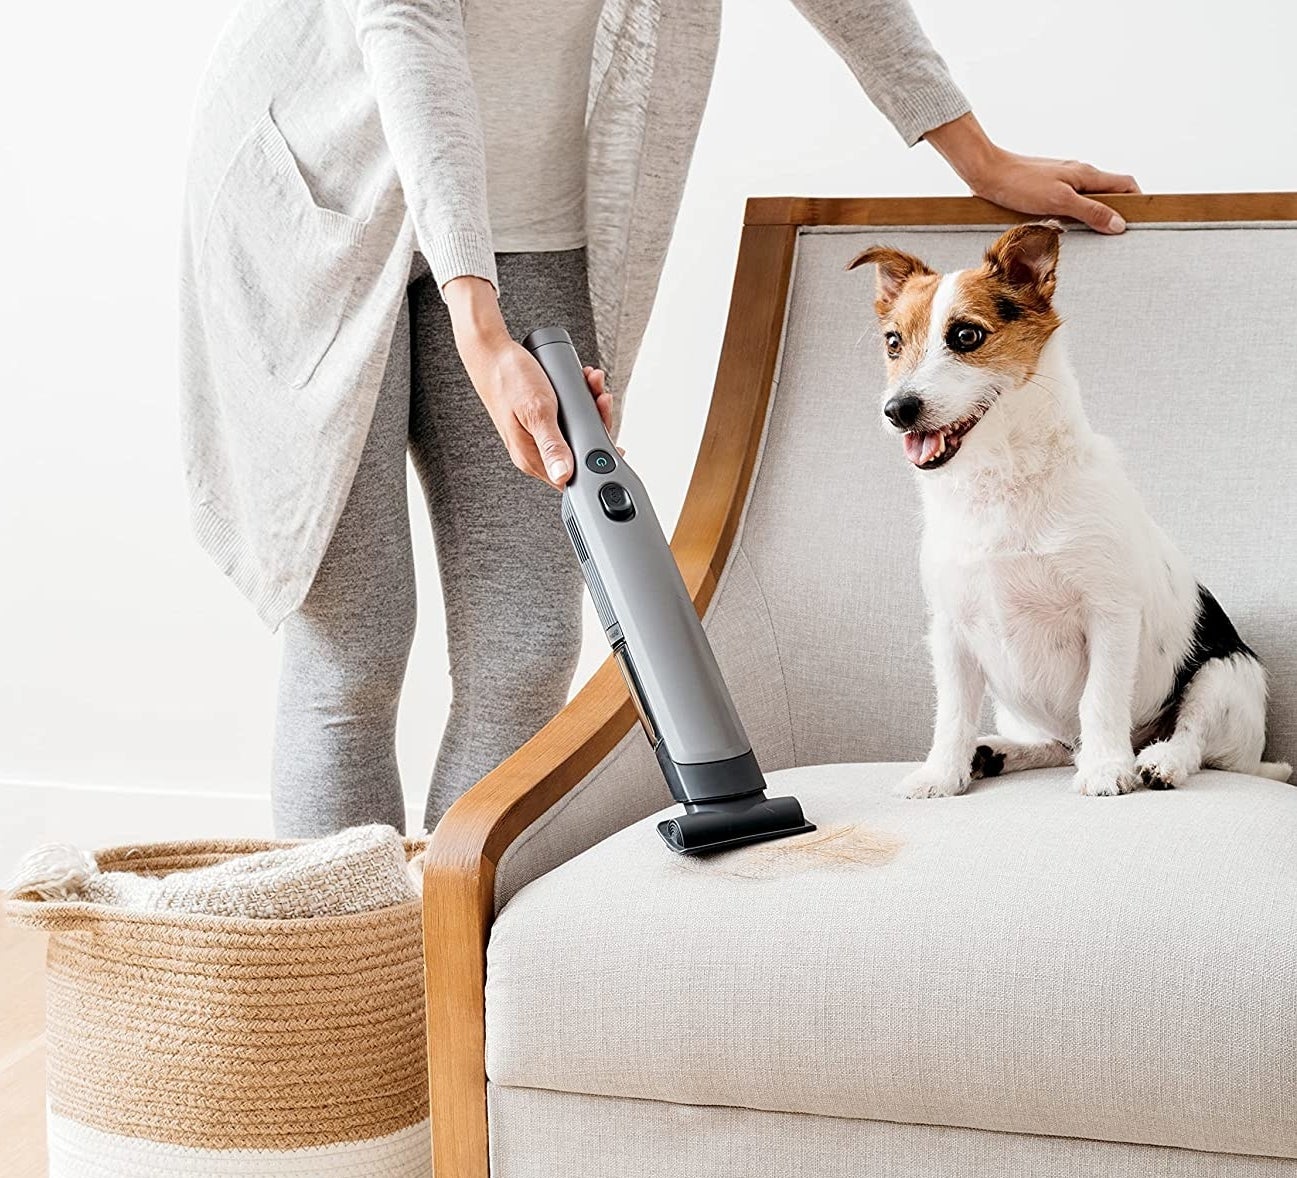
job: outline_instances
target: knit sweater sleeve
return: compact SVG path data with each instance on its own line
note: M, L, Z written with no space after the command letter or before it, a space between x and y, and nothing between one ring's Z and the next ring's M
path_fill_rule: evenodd
M792 0L796 7L814 26L851 69L873 103L885 115L910 146L916 143L929 131L970 111L969 103L953 81L944 62L926 36L908 0Z
M384 135L392 153L421 249L439 286L458 276L471 275L497 282L487 205L484 143L468 57L460 0L342 0L353 18L365 68L375 93Z

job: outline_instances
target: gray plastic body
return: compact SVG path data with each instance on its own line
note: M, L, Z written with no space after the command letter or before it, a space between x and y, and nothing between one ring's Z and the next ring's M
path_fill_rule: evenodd
M573 451L576 470L563 492L562 514L581 560L582 569L611 646L624 641L650 720L676 764L698 764L730 760L748 753L751 746L642 482L615 447L605 429L572 344L562 329L543 329L528 336L526 345L542 364L558 396L561 429ZM599 496L601 486L611 483L625 488L635 509L633 518L619 521L609 518ZM588 469L585 459L592 451L610 454L616 466L604 474Z
M574 472L562 494L562 515L594 604L673 798L685 805L686 814L659 822L658 831L671 849L688 854L723 849L812 830L795 798L766 798L764 778L643 484L617 451L603 424L568 333L557 327L535 330L522 342L536 357L558 396L560 429L574 453Z

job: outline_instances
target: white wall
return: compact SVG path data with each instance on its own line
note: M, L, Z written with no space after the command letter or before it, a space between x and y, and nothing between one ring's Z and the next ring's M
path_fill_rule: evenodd
M0 872L20 848L46 836L101 843L203 832L263 830L278 644L199 552L188 532L177 452L173 338L177 214L189 102L230 2L18 5L6 15L4 68L0 69L0 217L4 226L0 375ZM952 0L918 0L925 23L995 137L1022 151L1071 155L1134 173L1149 192L1295 187L1293 6L1265 0L1167 5L1157 0L1092 0L1073 9L1023 0L971 5ZM962 187L926 146L907 151L787 0L729 0L717 77L668 268L626 416L624 441L665 522L675 520L699 437L723 324L743 200L747 195L959 193ZM400 758L416 812L447 706L448 685L428 525L414 510L422 595L420 630L402 715ZM598 632L587 646L586 669L604 657Z

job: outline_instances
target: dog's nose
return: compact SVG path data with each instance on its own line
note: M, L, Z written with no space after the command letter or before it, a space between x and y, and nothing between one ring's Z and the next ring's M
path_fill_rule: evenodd
M923 401L910 392L892 397L886 402L883 411L887 419L898 429L908 429L916 423L923 409Z

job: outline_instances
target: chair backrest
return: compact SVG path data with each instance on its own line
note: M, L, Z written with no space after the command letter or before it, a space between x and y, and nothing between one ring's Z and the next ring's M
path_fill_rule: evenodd
M1003 224L960 224L988 207L972 201L752 201L748 221L795 234L782 339L761 446L744 515L706 620L763 764L771 769L797 764L922 757L931 735L932 693L917 563L921 516L914 476L880 423L879 394L885 382L873 302L873 268L845 271L847 261L875 241L898 246L945 270L975 264ZM1271 676L1270 756L1297 762L1297 208L1297 197L1147 197L1123 238L1106 239L1080 229L1064 237L1057 298L1090 421L1114 441L1151 511L1265 662Z

